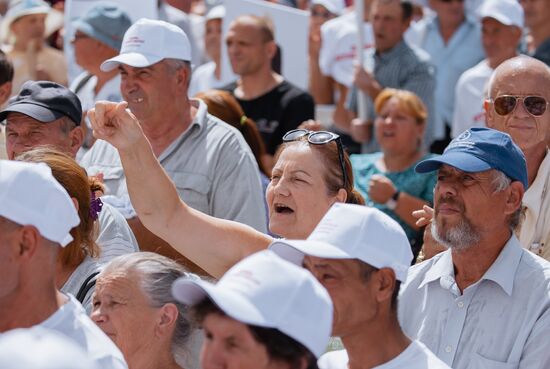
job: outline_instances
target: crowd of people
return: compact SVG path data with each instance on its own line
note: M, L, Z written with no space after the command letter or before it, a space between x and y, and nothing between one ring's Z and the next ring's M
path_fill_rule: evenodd
M281 58L284 47L269 15L259 16L219 0L158 0L157 19L132 19L132 11L116 1L96 1L69 23L69 1L0 0L0 206L0 368L57 369L163 368L184 369L366 369L371 368L550 369L550 109L550 0L361 0L275 0L277 10L300 11L309 22L304 72L307 87L291 79ZM222 68L226 59L235 78L227 81Z

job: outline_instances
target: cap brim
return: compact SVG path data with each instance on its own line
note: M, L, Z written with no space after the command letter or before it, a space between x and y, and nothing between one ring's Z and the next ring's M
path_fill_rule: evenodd
M470 172L474 173L492 169L492 167L486 162L471 154L463 152L449 152L437 157L424 160L416 165L415 170L418 173L425 173L435 171L439 169L441 165L446 164L465 172Z
M46 123L51 122L60 118L64 117L65 115L59 112L51 110L42 106L26 102L17 102L0 112L0 121L4 121L9 113L15 112L19 113L24 114L32 118L41 122Z
M243 323L265 327L273 327L273 325L268 323L261 312L247 300L234 291L203 281L195 281L183 279L179 279L172 285L172 295L179 301L186 305L193 306L199 303L207 297L211 299L225 314L234 319Z
M156 56L150 55L134 52L124 53L112 58L105 61L101 64L100 68L103 72L107 72L111 71L117 67L121 64L129 65L129 66L138 68L147 67L161 61L163 58Z
M297 265L302 266L303 258L306 255L329 259L352 259L356 257L350 255L341 249L325 242L309 240L276 240L268 248L284 259Z

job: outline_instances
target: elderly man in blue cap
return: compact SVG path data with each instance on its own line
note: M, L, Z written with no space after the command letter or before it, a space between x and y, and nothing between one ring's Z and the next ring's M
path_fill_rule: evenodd
M550 333L550 263L522 248L513 232L521 217L521 204L524 192L528 185L526 162L523 154L508 134L486 128L473 128L456 137L441 156L425 160L417 165L416 171L422 173L438 170L438 178L434 191L434 215L430 232L437 241L449 249L425 262L411 268L406 282L401 291L399 310L400 321L406 334L421 341L441 359L453 368L550 368L550 354L546 343Z

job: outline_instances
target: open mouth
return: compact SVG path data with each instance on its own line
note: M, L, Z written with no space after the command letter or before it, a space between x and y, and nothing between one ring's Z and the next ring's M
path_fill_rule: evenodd
M385 137L394 137L395 135L395 133L393 132L383 132L382 136Z
M290 214L294 212L294 210L287 206L283 204L275 204L274 207L275 212L279 214Z

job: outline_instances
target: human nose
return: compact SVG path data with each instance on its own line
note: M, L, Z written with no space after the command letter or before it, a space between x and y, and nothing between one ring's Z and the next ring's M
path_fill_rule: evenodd
M90 317L97 325L101 325L103 323L107 322L108 318L107 314L106 313L100 304L98 307L94 307L94 308L90 316Z
M135 80L132 76L128 75L125 75L121 80L121 91L124 95L128 95L133 93L137 91L139 87Z
M223 362L224 362L223 357L219 348L212 342L205 341L203 345L201 352L201 364L203 369L220 369L224 367Z
M285 196L289 196L290 192L286 177L283 176L280 178L275 182L272 181L272 185L274 193L278 195Z
M532 115L526 110L524 103L524 99L523 97L519 97L517 98L516 99L516 103L514 109L512 113L514 116L521 117L528 117Z
M457 193L456 182L448 179L438 179L434 188L434 200L440 197L443 197L456 196Z

